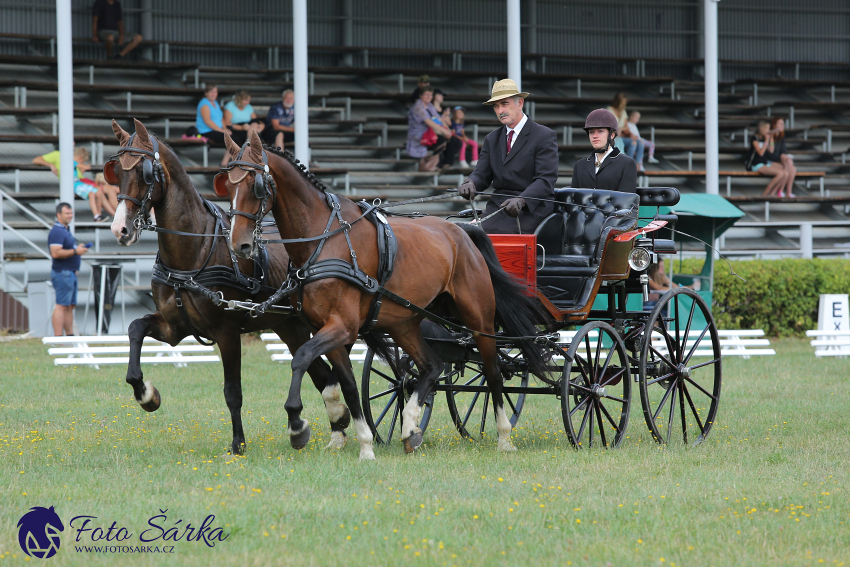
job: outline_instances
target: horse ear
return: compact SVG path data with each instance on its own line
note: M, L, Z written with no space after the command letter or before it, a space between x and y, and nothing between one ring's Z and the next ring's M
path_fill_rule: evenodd
M112 124L113 131L120 145L123 146L126 144L130 137L130 135L120 127L118 123L113 119Z
M231 160L236 158L241 148L233 141L229 134L225 132L224 134L225 146L227 151L231 158Z
M135 129L139 142L140 147L147 149L152 149L152 145L149 134L144 124L137 119L134 118Z
M250 149L251 161L255 163L262 164L262 142L259 136L255 130L252 130L250 141Z

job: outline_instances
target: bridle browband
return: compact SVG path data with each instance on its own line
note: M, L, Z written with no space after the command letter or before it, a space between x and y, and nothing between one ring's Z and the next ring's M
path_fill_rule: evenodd
M144 197L140 200L125 194L117 194L118 202L126 200L135 204L139 208L132 224L137 230L151 225L148 205L152 199L154 187L158 181L161 185L164 179L164 171L160 159L159 144L155 136L149 136L153 150L149 150L132 146L137 133L133 133L126 146L121 147L115 155L111 156L109 161L104 165L104 172L108 182L117 184L117 177L110 178L114 173L113 167L120 164L120 157L126 153L141 159L143 167L142 179L147 188ZM130 168L121 167L126 171L136 168L137 162Z

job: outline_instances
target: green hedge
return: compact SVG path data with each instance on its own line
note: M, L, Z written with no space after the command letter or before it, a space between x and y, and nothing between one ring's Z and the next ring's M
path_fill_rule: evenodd
M725 260L715 261L715 282L712 311L719 329L763 329L771 336L803 335L805 331L817 327L819 294L850 294L850 260L786 259L772 260L735 261L731 264L735 272L745 279L747 283L730 274ZM677 259L673 270L677 273L699 273L703 260L690 259L683 262L681 268Z

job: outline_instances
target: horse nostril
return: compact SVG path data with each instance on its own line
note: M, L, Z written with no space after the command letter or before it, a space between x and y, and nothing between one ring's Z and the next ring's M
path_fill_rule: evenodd
M243 255L247 257L251 253L252 249L251 245L249 244L242 244L240 247L240 251Z
M121 235L123 236L127 236L128 234L127 228L126 227L122 227L121 230Z

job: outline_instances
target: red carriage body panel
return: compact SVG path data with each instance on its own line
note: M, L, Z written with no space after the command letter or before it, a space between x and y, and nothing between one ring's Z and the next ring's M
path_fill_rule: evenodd
M501 264L505 271L514 276L525 288L528 294L532 296L536 295L537 289L536 264L536 235L490 234L489 236L493 244Z

